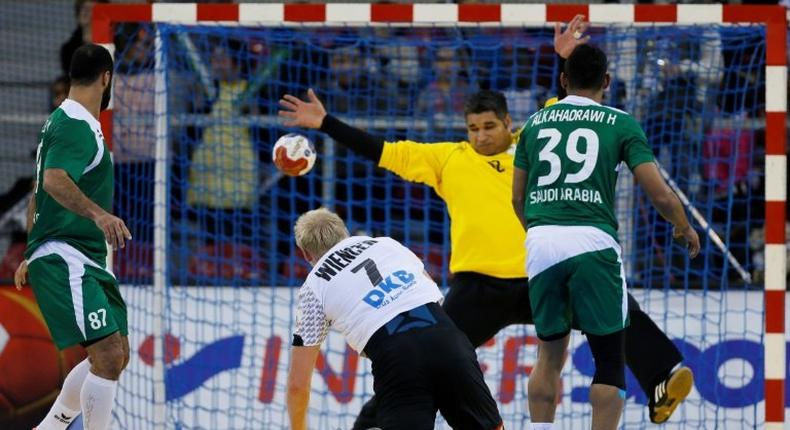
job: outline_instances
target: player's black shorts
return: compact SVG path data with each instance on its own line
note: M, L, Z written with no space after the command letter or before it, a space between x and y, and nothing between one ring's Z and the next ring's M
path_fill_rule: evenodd
M443 302L443 308L459 329L467 335L474 347L478 347L490 339L505 327L515 324L533 324L529 294L528 278L517 278L509 279L497 278L473 272L460 272L453 275L449 290Z
M501 427L502 423L496 404L483 378L474 349L465 335L461 333L438 304L431 303L400 314L374 334L365 347L365 352L372 362L377 410L377 426L384 430L433 430L438 409L453 429L495 430Z

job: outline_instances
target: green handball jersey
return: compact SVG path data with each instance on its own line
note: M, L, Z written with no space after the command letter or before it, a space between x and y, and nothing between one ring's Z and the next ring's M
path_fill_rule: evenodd
M86 196L106 211L111 212L113 188L113 168L110 152L106 147L99 122L80 104L67 98L50 116L41 130L36 162L36 179L35 200L36 210L25 256L29 258L46 241L62 241L75 248L103 268L107 253L107 247L103 233L92 220L76 214L61 205L43 189L43 176L46 169L63 169Z
M622 161L632 170L641 163L654 161L654 156L647 143L646 136L635 119L625 112L597 103L590 99L577 96L568 96L560 102L537 112L526 122L517 146L514 163L516 167L526 170L528 175L525 199L525 217L529 228L547 225L568 226L591 226L601 229L617 240L618 223L614 212L615 191L619 168Z

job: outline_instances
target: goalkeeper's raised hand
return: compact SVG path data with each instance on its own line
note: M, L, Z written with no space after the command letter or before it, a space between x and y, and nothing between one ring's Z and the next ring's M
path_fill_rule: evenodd
M568 24L564 32L561 32L561 23L555 23L554 42L554 46L555 52L563 58L567 59L576 47L589 42L590 36L584 36L584 32L588 29L589 24L585 19L584 15L578 14Z
M327 113L323 105L311 88L307 91L308 100L306 102L288 93L278 102L282 108L279 112L280 116L285 118L284 125L291 127L301 127L315 129L319 129Z

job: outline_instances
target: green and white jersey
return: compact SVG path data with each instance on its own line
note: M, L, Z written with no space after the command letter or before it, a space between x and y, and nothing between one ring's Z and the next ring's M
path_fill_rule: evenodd
M36 209L25 255L28 259L38 247L47 241L56 240L66 242L104 268L107 248L103 233L92 220L78 215L62 206L43 189L43 176L46 169L63 169L86 196L109 213L112 208L113 182L113 169L110 151L106 147L99 122L80 104L67 98L50 116L41 130L36 160L36 180L35 199Z
M585 97L569 96L560 102L537 112L526 122L516 149L515 166L528 172L525 201L525 217L529 227L544 225L577 226L594 226L617 238L618 223L614 212L615 191L619 167L622 161L632 170L640 164L654 161L654 157L643 131L635 119L625 112L603 105Z

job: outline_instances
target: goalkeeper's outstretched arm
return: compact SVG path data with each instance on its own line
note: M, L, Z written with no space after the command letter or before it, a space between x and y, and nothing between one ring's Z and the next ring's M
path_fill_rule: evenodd
M286 118L285 125L317 129L327 134L339 143L352 151L378 163L382 155L385 141L364 131L347 124L326 112L325 108L312 89L308 89L308 102L291 95L286 95L279 101L283 109L279 111L279 115Z

